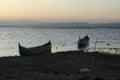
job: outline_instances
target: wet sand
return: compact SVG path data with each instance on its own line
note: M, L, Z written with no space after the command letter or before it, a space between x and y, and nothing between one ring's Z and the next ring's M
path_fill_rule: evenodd
M118 55L112 55L94 52L95 53L85 52L87 53L75 51L69 51L67 52L61 52L49 55L32 56L24 57L19 56L13 57L1 57L0 60L0 80L120 80L120 56Z

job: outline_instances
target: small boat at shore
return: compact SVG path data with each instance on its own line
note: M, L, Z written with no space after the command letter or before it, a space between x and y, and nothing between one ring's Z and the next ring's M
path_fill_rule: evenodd
M35 56L44 54L48 54L51 53L51 41L47 42L46 44L39 46L29 48L23 47L25 46L20 45L20 43L18 44L19 48L19 54L22 56Z
M78 47L79 49L88 47L89 45L89 39L90 39L87 35L83 38L79 38L78 43Z

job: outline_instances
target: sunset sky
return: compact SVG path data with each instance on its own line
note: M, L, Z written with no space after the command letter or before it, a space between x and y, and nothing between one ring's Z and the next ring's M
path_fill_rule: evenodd
M70 22L74 21L72 22L120 22L120 0L0 0L0 20L33 20L48 21L52 21L54 22L58 21L63 22L65 21Z

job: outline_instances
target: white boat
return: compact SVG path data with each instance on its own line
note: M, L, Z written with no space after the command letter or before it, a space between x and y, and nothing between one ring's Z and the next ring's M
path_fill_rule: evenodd
M86 35L85 37L80 39L79 37L78 44L78 48L80 49L81 48L85 48L89 46L89 42L90 38Z

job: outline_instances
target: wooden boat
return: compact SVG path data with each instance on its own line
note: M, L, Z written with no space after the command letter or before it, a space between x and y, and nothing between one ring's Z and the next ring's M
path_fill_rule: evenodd
M45 44L40 46L28 48L25 47L20 45L20 43L18 44L19 48L19 52L21 56L35 56L44 54L48 54L51 53L51 41L50 41Z
M78 47L79 49L88 47L89 45L89 37L86 35L85 37L81 39L79 37L78 43Z

